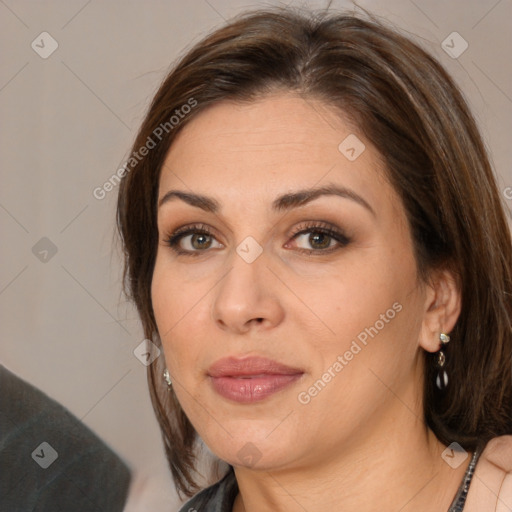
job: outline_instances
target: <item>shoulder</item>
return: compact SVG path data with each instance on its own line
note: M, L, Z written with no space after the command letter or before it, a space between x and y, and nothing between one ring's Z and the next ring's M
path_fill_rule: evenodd
M0 495L2 499L3 510L49 510L88 510L93 503L103 510L116 511L122 510L131 477L130 470L120 458L84 424L57 402L38 389L0 365ZM88 496L88 503L83 499Z
M512 508L512 434L495 438L488 442L478 461L469 490L465 512L510 512Z

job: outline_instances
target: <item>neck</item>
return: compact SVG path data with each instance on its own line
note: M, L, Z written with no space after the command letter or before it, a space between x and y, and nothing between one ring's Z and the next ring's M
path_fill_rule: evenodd
M441 454L445 447L423 423L421 416L407 407L399 400L395 400L396 405L385 423L389 428L384 428L382 422L358 430L357 434L338 447L330 447L322 452L310 456L307 461L298 462L285 468L253 471L247 468L236 468L235 473L240 491L233 508L233 512L287 512L293 510L316 512L341 509L345 512L397 512L411 512L419 510L426 512L447 511L459 486L469 462L470 456L458 469L453 469L442 459Z

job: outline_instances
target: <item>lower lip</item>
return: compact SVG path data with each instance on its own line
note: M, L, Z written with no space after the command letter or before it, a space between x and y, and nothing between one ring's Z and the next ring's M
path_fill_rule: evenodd
M277 374L270 374L250 378L232 377L211 377L211 381L214 389L217 393L227 399L240 403L253 403L261 401L291 385L300 378L302 374L285 375Z

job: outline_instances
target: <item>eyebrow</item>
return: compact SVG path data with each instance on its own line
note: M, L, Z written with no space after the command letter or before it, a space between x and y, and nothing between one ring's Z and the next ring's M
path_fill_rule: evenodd
M272 209L276 211L286 211L296 207L302 206L315 200L323 196L337 196L354 201L368 210L374 216L376 216L375 212L369 203L362 197L351 189L331 184L313 189L305 189L285 194L280 196L273 201L272 205ZM177 190L170 190L159 201L158 207L174 199L179 199L192 206L197 207L207 212L216 213L220 211L221 207L218 201L210 197L198 194L185 192Z

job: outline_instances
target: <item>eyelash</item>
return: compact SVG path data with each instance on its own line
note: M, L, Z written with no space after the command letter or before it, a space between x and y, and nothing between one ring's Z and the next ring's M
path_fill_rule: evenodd
M328 236L337 242L336 246L325 249L308 249L298 248L297 250L308 255L317 254L328 254L348 245L352 241L344 233L330 223L313 221L298 226L290 236L293 241L301 235L309 233L317 233ZM179 255L183 255L195 257L207 252L207 250L201 251L202 250L191 251L180 249L179 244L181 239L189 235L199 234L214 237L212 231L205 224L194 224L196 225L185 226L178 229L166 238L163 242Z

